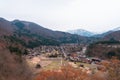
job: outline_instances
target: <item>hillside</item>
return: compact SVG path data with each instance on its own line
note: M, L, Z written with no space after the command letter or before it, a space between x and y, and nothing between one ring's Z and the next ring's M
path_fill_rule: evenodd
M120 31L115 31L113 32L112 32L108 34L103 37L104 40L108 40L112 39L120 41Z
M55 31L48 29L45 28L35 23L26 21L16 20L12 21L8 21L2 18L0 18L0 35L3 41L8 41L6 42L13 45L13 43L24 46L24 47L28 47L31 48L36 47L40 45L59 45L63 43L75 43L79 42L80 43L84 43L86 42L86 38L82 36L80 36L73 34L63 32L59 31Z
M102 59L109 59L113 57L114 56L116 56L119 60L120 58L120 42L119 41L115 41L112 40L108 41L100 41L89 45L87 49L87 54L86 52L87 56L92 57L98 57Z
M3 50L0 50L0 80L33 80L31 79L32 73L24 58L14 54L11 54L9 50L5 49L1 49Z

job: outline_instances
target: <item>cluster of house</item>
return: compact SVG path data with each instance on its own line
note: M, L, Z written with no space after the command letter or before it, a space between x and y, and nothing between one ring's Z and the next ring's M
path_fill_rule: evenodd
M101 60L101 59L93 57L91 58L86 57L85 53L86 51L86 47L82 47L82 50L80 51L78 51L74 53L69 53L71 54L65 53L68 51L64 49L67 49L65 48L70 49L67 47L71 47L69 46L65 47L67 46L56 47L58 46L42 46L37 48L31 49L29 49L27 50L29 54L27 55L29 59L30 59L36 56L40 56L41 54L45 54L46 57L61 57L63 53L65 57L66 54L66 57L65 58L70 61L77 62L91 63L95 63L96 64L102 61ZM72 47L75 47L76 45L73 46L72 44Z
M41 54L45 54L46 57L54 57L60 55L59 48L55 46L42 46L32 49L27 49L27 50L29 54L27 55L29 59L30 59L34 57L40 56Z
M78 55L77 53L73 53L69 55L67 59L76 63L76 62L80 62L92 64L94 63L95 64L99 64L101 61L101 59L95 57L91 57L89 58L85 56L87 55Z
M68 52L72 50L73 49L77 49L78 47L78 45L74 45L76 44L72 45L68 45L54 46L40 46L33 49L27 49L28 53L29 53L28 56L32 56L30 57L37 56L42 54L46 54L47 58L49 56L54 56L52 57L56 56L60 56L58 55L63 54L66 52ZM61 47L62 47L62 48L61 49Z
M54 49L50 52L48 52L44 55L47 57L56 57L60 56L60 53L56 50Z

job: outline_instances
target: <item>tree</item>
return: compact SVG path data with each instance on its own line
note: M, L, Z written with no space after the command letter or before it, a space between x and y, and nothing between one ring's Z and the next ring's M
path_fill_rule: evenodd
M108 76L105 78L108 80L120 80L120 60L119 60L114 57L114 58L111 59L110 62L106 67L107 70L108 68Z
M7 50L0 50L0 80L31 80L32 79L31 76L32 75L30 70L29 69L28 65L27 67L25 60L24 62L24 59L17 55L13 54L10 53L9 50L5 49Z

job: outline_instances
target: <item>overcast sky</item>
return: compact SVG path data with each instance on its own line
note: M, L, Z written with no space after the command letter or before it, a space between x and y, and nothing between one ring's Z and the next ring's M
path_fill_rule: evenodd
M18 19L22 20L31 21L41 25L44 27L54 30L64 31L68 30L77 29L83 29L95 32L100 32L105 31L118 27L120 27L120 0L0 0L0 17L2 17L6 19L12 21L10 20Z

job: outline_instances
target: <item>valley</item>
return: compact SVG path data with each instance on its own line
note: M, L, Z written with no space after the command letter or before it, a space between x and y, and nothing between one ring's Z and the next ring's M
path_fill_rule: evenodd
M100 34L97 35L93 34L85 36L82 34L73 34L66 32L58 31L54 31L43 27L33 22L18 20L9 21L3 18L0 18L0 54L1 54L0 58L1 60L0 65L3 70L0 74L4 76L0 80L6 80L4 79L8 74L9 76L9 70L12 74L8 77L6 79L10 78L10 80L15 80L19 78L21 76L23 76L21 80L25 80L29 77L30 79L31 80L94 80L98 79L99 80L110 80L105 77L115 73L118 71L115 69L119 69L120 49L120 32L118 27L114 30L110 31ZM21 75L17 77L16 78L15 72L10 71L14 69L15 68L17 75ZM114 79L114 75L112 79L111 77L111 80L119 80L120 78L118 79ZM90 34L90 32L89 32L82 30L84 32ZM4 63L5 63L4 67L2 67L3 62ZM10 63L8 66L6 62ZM50 76L53 79L49 79ZM7 67L11 67L9 68L7 70ZM11 78L14 77L15 77L15 79ZM31 76L30 78L29 76L30 74ZM115 74L117 75L120 73ZM3 72L6 71L5 73ZM26 74L21 74L24 73ZM79 79L82 78L84 79Z

